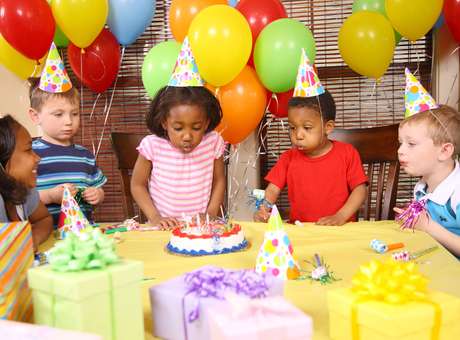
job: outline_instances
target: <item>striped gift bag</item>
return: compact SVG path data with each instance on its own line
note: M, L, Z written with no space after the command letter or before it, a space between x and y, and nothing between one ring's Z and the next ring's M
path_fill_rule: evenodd
M32 266L33 260L33 245L32 240L31 227L28 222L11 222L9 223L0 223L0 319L4 319L20 321L30 321L32 317L31 293L28 286L27 279L27 271Z

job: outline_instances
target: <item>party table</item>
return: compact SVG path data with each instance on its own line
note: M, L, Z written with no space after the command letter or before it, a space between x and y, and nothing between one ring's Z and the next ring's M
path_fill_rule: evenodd
M394 221L364 222L349 223L340 227L328 227L305 223L301 226L286 225L286 229L294 248L294 253L302 269L309 270L313 268L308 262L316 252L322 256L339 281L325 285L307 280L287 281L285 287L285 297L314 319L314 339L329 339L329 322L326 296L327 290L350 285L351 279L361 265L373 259L387 259L390 254L379 254L370 249L369 244L372 239L378 239L388 243L404 242L406 250L415 251L437 245L437 242L424 232L406 230L402 231ZM145 339L153 339L151 314L148 288L154 285L202 266L211 264L233 269L254 268L256 256L263 239L266 223L240 222L251 247L242 252L213 256L189 257L170 254L165 249L170 234L166 231L134 232L122 232L122 241L116 245L118 254L124 258L144 261L145 279L142 284L144 309ZM429 287L460 297L460 262L440 245L439 249L418 259L420 269L430 280ZM49 248L53 241L48 241L43 248Z

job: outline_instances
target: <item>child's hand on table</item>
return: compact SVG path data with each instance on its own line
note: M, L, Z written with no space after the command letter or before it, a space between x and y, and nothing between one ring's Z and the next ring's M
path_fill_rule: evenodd
M150 219L148 223L153 226L159 226L163 230L169 230L174 228L175 227L179 226L179 222L175 218L169 217L164 217L158 216L160 217L151 220Z
M346 217L341 214L339 212L335 214L334 215L321 217L316 223L318 225L319 225L340 226L346 223L347 221Z

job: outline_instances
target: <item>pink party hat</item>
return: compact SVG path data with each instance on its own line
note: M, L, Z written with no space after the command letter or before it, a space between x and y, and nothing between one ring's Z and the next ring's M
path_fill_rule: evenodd
M312 97L320 95L324 93L325 91L317 75L309 61L309 60L303 47L301 52L301 60L299 65L293 97Z
M408 68L405 68L406 81L405 94L405 117L407 118L415 114L432 109L439 108L435 101L431 96L415 77L409 70Z
M198 68L193 55L189 42L188 37L186 37L183 42L180 52L177 59L173 73L167 86L181 87L194 86L203 86L204 82L199 73Z
M285 280L288 279L295 279L300 275L299 266L293 255L293 248L289 238L283 226L282 220L277 208L274 204L272 210L268 223L268 228L264 235L264 240L257 257L256 262L256 272L261 273L265 273L267 272L274 276Z
M42 74L40 79L39 88L44 91L51 93L60 93L68 91L72 88L72 83L71 83L61 58L55 45L54 42L51 45L44 69L43 68Z
M58 230L60 238L64 238L68 232L72 232L78 234L88 227L91 227L91 225L81 210L78 204L75 200L70 192L69 188L65 185L61 207L61 212L59 218Z

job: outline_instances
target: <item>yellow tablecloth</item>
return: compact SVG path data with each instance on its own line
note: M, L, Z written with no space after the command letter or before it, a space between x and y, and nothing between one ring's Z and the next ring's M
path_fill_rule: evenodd
M301 281L287 281L285 287L285 297L314 319L314 339L329 339L328 313L326 299L327 289L349 286L351 278L360 265L374 258L382 259L388 256L375 253L369 247L370 241L375 238L389 243L404 242L408 251L417 251L437 244L430 236L422 232L401 231L396 223L389 221L365 222L349 223L341 227L326 227L305 223L303 227L287 225L286 229L294 248L294 253L303 270L312 268L305 260L310 260L315 252L323 256L340 281L328 285L323 285L309 280ZM148 287L208 264L218 265L227 268L254 268L256 256L263 239L266 224L247 222L241 222L247 239L252 244L246 251L216 256L190 257L171 255L164 250L169 238L169 232L132 232L122 233L123 241L117 245L118 254L123 257L143 261L145 277L152 277L156 279L143 281L144 319L147 339L153 339L150 303L148 293ZM431 279L430 288L446 292L460 297L460 262L441 246L438 250L419 259L421 271Z

